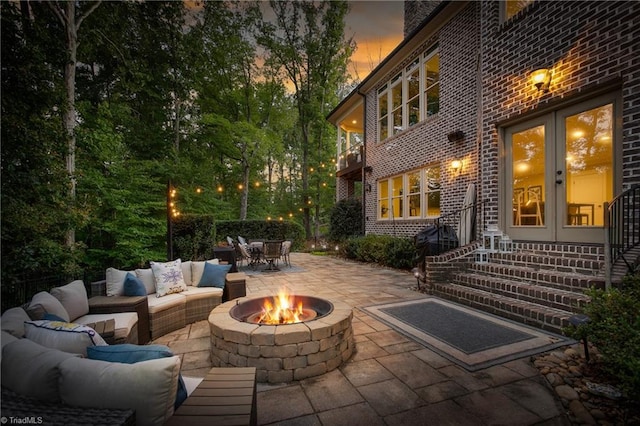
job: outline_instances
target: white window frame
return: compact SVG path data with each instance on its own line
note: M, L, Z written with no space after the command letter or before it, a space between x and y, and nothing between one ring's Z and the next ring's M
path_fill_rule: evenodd
M385 179L378 180L377 184L378 192L376 210L377 208L377 220L381 221L402 220L417 220L438 217L439 213L436 215L429 215L428 197L430 192L427 180L428 176L428 171L435 168L440 169L438 174L440 178L438 190L440 194L440 202L442 199L442 188L441 184L442 174L442 170L440 164L431 164L421 169L408 171L402 174L391 176ZM417 172L420 174L420 187L419 192L410 193L410 181L409 176ZM410 197L419 194L420 206L420 214L411 216ZM402 178L402 187L399 193L394 194L393 189L393 181L399 178ZM387 184L387 197L381 197L381 186ZM397 209L394 204L395 200L399 200L403 204ZM382 208L385 208L386 217L383 217ZM398 214L395 210L402 210L402 215Z
M377 141L381 142L388 138L404 131L410 127L409 123L410 117L408 102L409 81L409 77L418 67L419 85L419 110L420 115L417 122L411 125L412 126L431 117L436 114L427 115L427 105L426 92L427 88L426 79L426 74L424 70L426 62L431 59L434 55L439 55L439 47L436 43L416 57L414 61L398 73L394 74L393 77L377 90L377 111L376 115L377 131ZM394 113L397 109L393 109L393 89L399 84L401 84L401 126L394 126ZM387 112L386 117L380 117L380 99L386 96L387 104ZM383 137L381 133L382 123L386 119L387 128L387 135ZM440 104L439 97L438 98L438 104Z

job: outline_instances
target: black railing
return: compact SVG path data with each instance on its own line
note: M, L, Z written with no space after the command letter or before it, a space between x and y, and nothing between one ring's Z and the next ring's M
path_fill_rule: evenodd
M605 203L605 230L606 234L605 249L605 253L609 258L607 262L607 272L610 272L613 265L621 258L630 270L628 271L633 271L633 265L624 256L628 251L640 244L640 184L636 184L619 195L610 203Z

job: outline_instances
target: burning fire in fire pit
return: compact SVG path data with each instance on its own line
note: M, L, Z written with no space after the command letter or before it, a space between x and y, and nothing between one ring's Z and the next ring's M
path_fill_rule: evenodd
M246 321L252 323L277 325L278 324L289 324L301 322L313 319L318 315L314 309L304 308L302 299L296 300L295 296L288 294L286 290L282 288L277 296L270 299L265 299L262 311L249 316Z

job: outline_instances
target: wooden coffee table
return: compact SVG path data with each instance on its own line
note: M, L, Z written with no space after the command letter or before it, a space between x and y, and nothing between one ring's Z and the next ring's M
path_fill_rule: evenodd
M114 337L115 329L115 319L108 319L110 320L100 321L93 323L83 324L93 329L110 345L115 344L115 335Z

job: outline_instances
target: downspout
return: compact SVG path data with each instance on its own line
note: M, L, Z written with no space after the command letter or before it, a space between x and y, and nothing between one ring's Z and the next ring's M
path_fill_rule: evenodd
M367 189L366 173L365 169L367 165L366 158L367 160L367 108L366 95L361 92L358 87L357 94L363 97L363 129L364 133L363 135L362 158L361 175L362 183L361 187L362 197L362 229L365 236L366 234L366 187Z

